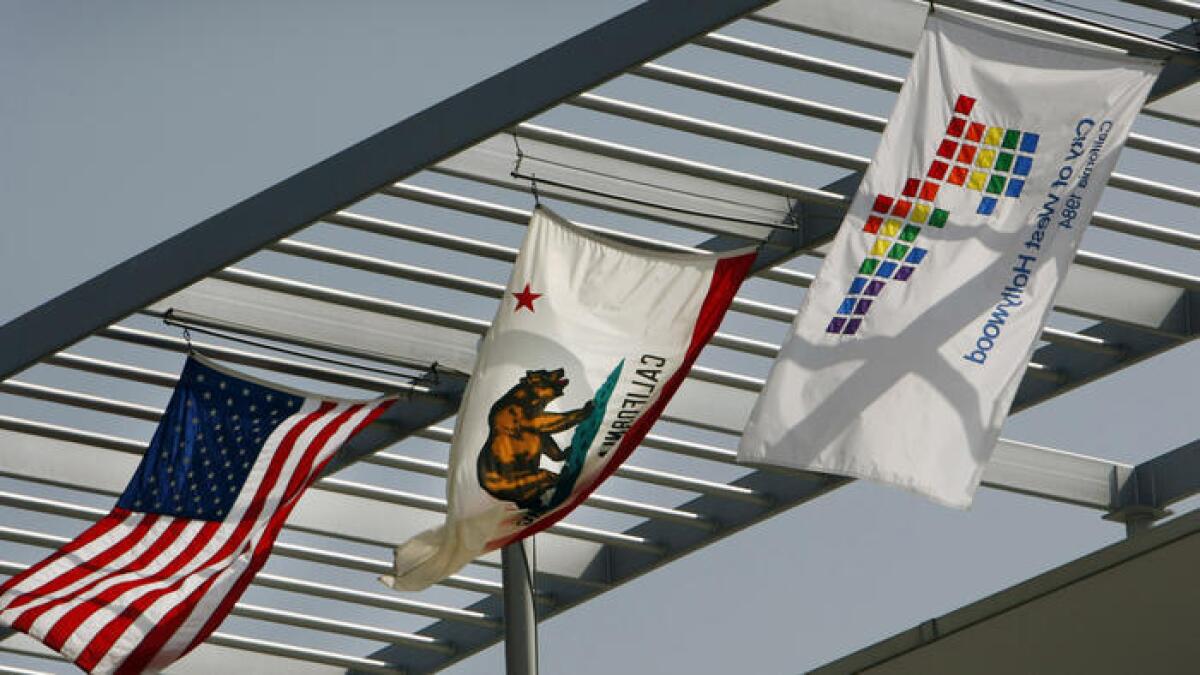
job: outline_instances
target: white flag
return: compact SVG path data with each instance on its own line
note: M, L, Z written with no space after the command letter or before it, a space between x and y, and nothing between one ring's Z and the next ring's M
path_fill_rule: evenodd
M930 16L881 143L758 400L740 444L741 461L776 464L891 483L954 507L969 506L1047 315L1131 125L1160 69L1160 64L1087 47L1015 27L938 13Z
M611 242L582 231L541 207L535 210L500 308L481 346L473 374L460 409L451 446L446 524L416 536L396 549L394 575L383 580L397 589L420 590L457 571L477 556L547 528L584 500L640 443L719 324L756 255L750 250L721 255L660 253Z

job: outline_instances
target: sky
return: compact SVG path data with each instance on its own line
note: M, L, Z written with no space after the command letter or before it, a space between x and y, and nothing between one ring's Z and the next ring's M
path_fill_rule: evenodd
M150 246L377 131L635 4L627 2L210 2L5 2L0 5L0 194L6 217L0 231L1 324ZM969 512L944 509L897 490L857 482L751 528L615 589L540 626L541 672L793 673L811 668L1120 539L1124 529L1085 509L984 489ZM1200 369L1200 347L1194 342L1009 418L1004 437L1125 462L1141 461L1195 439L1200 431L1192 373ZM764 114L736 106L708 111L697 96L665 94L641 82L617 82L605 91L664 107L695 108L689 113L870 157L877 136L779 114ZM884 115L890 110L891 96L690 48L665 60L795 95ZM807 163L739 152L679 135L661 136L662 151L815 186L841 174ZM907 61L760 26L735 26L732 34L901 76ZM1092 229L1082 248L1195 274L1197 253ZM1100 210L1200 234L1196 208L1108 191ZM1118 170L1193 189L1200 184L1200 167L1126 151ZM602 117L557 110L538 122L568 124L597 136L648 133ZM1138 131L1200 147L1200 130L1141 119ZM499 672L504 658L496 646L448 670L458 675ZM767 301L796 306L799 292L757 284L747 288ZM380 297L413 298L421 289L356 280ZM109 432L133 437L147 430L121 422L83 416ZM0 396L0 414L36 414L36 408L11 396ZM0 559L33 561L35 551L0 542ZM0 655L0 664L54 670L55 664ZM511 246L519 240L520 228L496 227L487 234ZM450 308L486 318L495 305L481 301ZM736 328L778 341L783 329L737 324ZM554 204L567 215L606 223L601 213ZM486 195L528 209L528 197L495 191ZM0 520L39 524L2 506ZM267 271L287 269L285 261L254 259ZM654 467L665 459L640 452L633 459ZM1178 18L1138 14L1175 27ZM48 523L66 536L78 524ZM478 273L503 282L500 267ZM386 254L415 256L392 243ZM314 240L336 238L336 233L313 231ZM365 205L388 215L398 206ZM166 358L153 366L170 371L174 362ZM347 641L351 653L370 652Z

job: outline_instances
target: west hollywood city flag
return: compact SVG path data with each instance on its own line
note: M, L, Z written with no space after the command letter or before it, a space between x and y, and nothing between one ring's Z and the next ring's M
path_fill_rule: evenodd
M382 579L396 589L418 590L447 577L479 555L544 530L576 507L637 448L718 326L756 255L751 250L719 255L653 252L609 241L575 227L541 206L534 213L495 319L481 343L475 367L459 411L451 447L446 524L421 533L396 548L394 576Z
M60 550L0 586L0 624L30 634L90 673L136 673L164 668L206 639L219 625L267 559L281 527L298 500L341 446L395 402L395 396L362 402L315 397L234 374L195 355L187 361L172 398L131 481L110 513Z
M929 17L908 76L877 151L753 411L739 447L739 459L875 480L900 486L952 507L969 507L1049 310L1133 122L1161 66L1157 63L1052 39L1022 28L937 12Z

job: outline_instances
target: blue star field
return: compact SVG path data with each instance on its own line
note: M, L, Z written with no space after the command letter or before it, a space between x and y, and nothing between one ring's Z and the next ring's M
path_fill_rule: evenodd
M119 508L183 518L216 521L223 520L235 502L265 442L281 423L301 408L303 398L220 372L193 358L189 358L166 410L138 468L118 502Z

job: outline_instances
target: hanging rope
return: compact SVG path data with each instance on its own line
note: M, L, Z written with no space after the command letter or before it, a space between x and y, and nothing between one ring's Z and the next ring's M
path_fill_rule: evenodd
M1130 23L1138 24L1167 31L1172 31L1176 29L1165 25L1118 14L1087 7L1062 0L1043 0L1049 4L1061 6L1095 15L1124 21Z
M516 159L510 177L515 179L528 181L537 206L541 204L538 186L539 181L550 186L571 190L594 196L695 217L700 217L775 229L795 230L795 227L784 224L744 218L672 206L609 192L582 187L544 178L539 178L533 173L521 173L521 166L526 156L521 147L518 137L514 132L512 136L515 145ZM564 164L560 164L567 169L583 170ZM789 216L791 215L791 204L789 196Z
M364 371L405 380L412 384L438 383L439 365L436 361L429 365L415 363L402 366L418 372L416 374L406 373L370 366L310 353L240 336L232 333L200 326L181 319L176 316L173 308L169 308L162 316L163 324L182 329L189 354L199 353L191 341L191 331L245 345L332 365Z
M1178 54L1193 62L1200 53L1200 49L1192 46L1153 36L1147 35L1107 24L1083 17L1059 11L1020 0L1008 0L1012 5L1039 12L1062 19L1071 21L1130 38L1154 44L1173 50ZM1057 4L1066 4L1061 2Z
M520 145L518 136L514 133L512 136L515 147L516 155L516 161L512 170L509 176L516 177L523 177L520 172L521 166L525 156ZM530 190L534 199L535 207L541 206L536 174L532 174L527 178L530 182Z
M672 206L608 192L581 187L543 178L539 179L542 183L556 187L572 190L593 196L605 198L684 215L707 218L750 225L790 231L796 229L789 225L725 215ZM526 180L534 180L535 176L519 173L515 171L509 174L514 178Z

